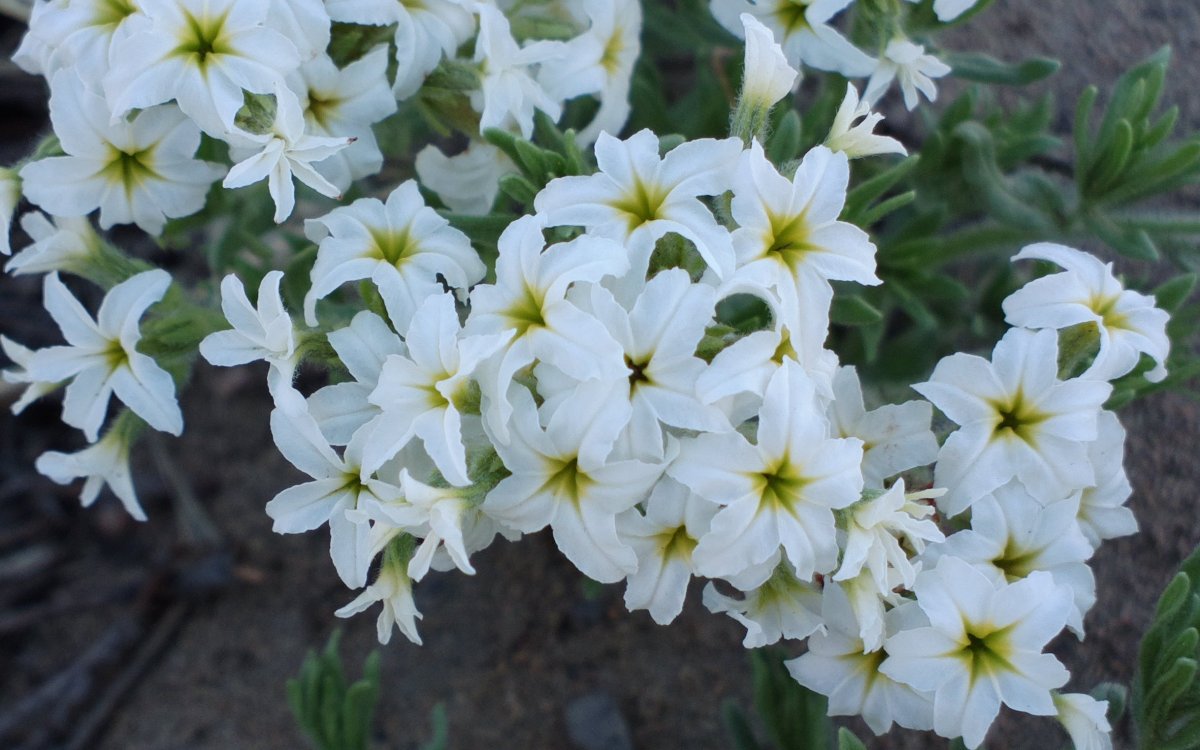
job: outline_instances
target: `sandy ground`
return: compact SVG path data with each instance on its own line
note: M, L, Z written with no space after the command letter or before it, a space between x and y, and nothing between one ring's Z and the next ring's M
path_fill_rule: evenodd
M0 610L0 718L49 678L126 626L144 649L118 649L99 672L107 678L130 673L129 692L115 704L101 738L81 747L105 750L209 750L302 747L284 700L283 681L296 671L306 649L321 645L337 622L331 612L351 598L332 572L322 534L285 537L274 535L261 506L279 490L300 478L271 446L261 375L203 369L184 402L188 428L182 439L164 444L173 472L186 476L215 523L228 554L205 557L202 545L179 536L170 480L144 455L140 492L152 519L148 525L130 524L110 502L82 512L69 493L31 475L32 458L48 448L67 448L58 434L41 427L58 418L55 405L36 407L19 421L0 415L0 546L25 538L20 561L0 556L0 601L52 608L35 628L7 629ZM447 705L453 748L569 748L566 709L579 697L595 693L611 699L639 748L729 748L717 714L722 700L747 701L749 681L739 626L703 611L695 589L682 618L668 628L656 627L645 613L625 613L618 586L591 596L545 534L515 545L501 542L475 558L478 576L438 575L418 588L423 647L398 637L383 652L384 682L376 746L412 749L428 735L428 714L435 702ZM1200 541L1195 499L1200 482L1194 448L1200 435L1200 407L1185 394L1150 397L1121 414L1131 435L1127 460L1142 534L1107 544L1095 558L1099 601L1088 618L1088 640L1060 639L1057 649L1073 672L1072 688L1086 690L1099 681L1130 679L1137 639L1149 618L1152 603L1180 560ZM1062 102L1072 103L1085 82L1110 83L1128 63L1170 43L1177 52L1167 98L1181 107L1185 124L1200 129L1200 98L1193 92L1200 73L1200 8L1185 0L999 0L994 10L954 37L957 46L1007 56L1046 54L1063 58L1064 69L1049 85ZM38 345L38 326L24 322L20 307L38 300L36 285L6 282L0 317L5 334ZM1050 723L1007 719L992 734L994 748L1045 748L1061 744ZM374 646L374 614L347 622L343 649L354 665ZM911 733L873 747L943 747L941 740ZM6 101L5 135L26 112ZM52 723L52 712L28 718L30 724ZM29 589L13 599L14 580Z

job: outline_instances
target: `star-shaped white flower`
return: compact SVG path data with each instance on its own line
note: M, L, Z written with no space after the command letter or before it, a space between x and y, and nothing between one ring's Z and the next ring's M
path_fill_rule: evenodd
M406 329L417 307L429 296L440 293L443 287L439 277L461 294L483 278L486 268L466 236L424 203L415 180L408 180L391 192L385 202L372 198L363 198L306 223L305 231L309 239L319 244L318 254L311 273L312 285L304 300L306 322L311 326L317 325L316 304L346 282L369 278L378 288L390 318L401 329Z
M552 98L534 77L532 66L549 63L564 57L567 47L560 41L536 41L521 47L513 37L508 20L497 7L478 2L479 33L476 42L474 59L481 67L481 88L471 94L471 104L480 114L480 131L490 128L517 129L526 140L532 136L534 111L541 110L555 121L562 115L561 103Z
M645 515L634 507L617 517L617 531L623 541L633 549L638 559L637 571L629 576L624 600L628 610L647 609L656 623L665 625L674 620L682 610L693 571L691 556L698 539L708 530L712 517L718 509L717 505L696 495L675 481L665 478L656 484L645 504Z
M1084 376L1113 380L1129 372L1136 366L1141 355L1148 354L1157 364L1145 377L1153 383L1166 378L1165 361L1171 345L1165 329L1170 315L1156 306L1153 298L1124 288L1114 275L1111 263L1104 263L1092 255L1061 245L1050 243L1038 243L1025 248L1012 259L1038 259L1052 262L1063 268L1063 272L1035 279L1013 293L1002 304L1009 324L1035 329L1048 328L1056 330L1084 323L1095 323L1100 336L1100 351Z
M1112 388L1108 383L1087 379L1057 380L1058 335L1051 330L1012 329L996 344L991 361L961 352L945 358L936 366L930 381L912 386L962 428L952 433L941 447L935 470L935 485L949 490L937 503L946 514L955 515L1015 476L1036 496L1055 500L1094 483L1094 472L1087 455L1087 444L1097 438L1097 417Z
M464 330L471 334L493 334L516 330L505 349L492 358L479 377L486 401L484 412L491 434L501 441L508 440L508 420L514 411L509 399L509 386L517 372L537 361L546 362L579 381L625 374L621 348L600 322L566 299L568 289L574 284L593 282L628 271L628 261L623 247L616 242L586 235L545 248L544 225L538 216L525 216L511 223L498 240L499 254L495 267L496 284L475 286L470 295L471 313Z
M919 102L918 92L931 102L937 99L937 91L933 79L944 76L951 72L950 66L926 52L924 47L903 38L897 38L889 42L868 81L862 99L874 107L893 81L898 79L906 106L911 111Z
M340 197L342 191L331 183L314 168L313 164L327 159L354 142L354 136L331 137L311 134L307 129L298 98L282 84L275 88L276 114L271 130L261 134L235 129L226 134L226 138L243 158L230 169L222 184L226 188L242 187L267 179L270 194L276 206L274 221L280 223L290 216L295 206L295 192L293 176L323 195L333 198Z
M514 384L510 398L514 407L509 443L496 443L496 449L511 474L487 494L482 510L505 525L527 534L550 526L559 549L582 573L599 582L616 582L637 570L638 556L618 535L615 517L642 501L662 474L663 466L634 460L606 461L608 454L628 416L628 405L610 401L608 386L597 379L580 385L576 397L553 412L544 431L539 423L538 410L528 389Z
M295 328L280 296L280 284L284 274L277 270L265 275L260 283L256 306L251 305L240 280L233 274L226 275L221 284L221 304L223 313L234 329L214 332L200 342L200 354L211 364L226 367L236 366L264 359L271 367L269 378L272 394L280 387L290 386L297 361Z
M622 129L631 111L629 96L633 70L641 51L640 34L644 23L640 0L582 0L580 9L590 22L585 32L566 42L564 54L551 65L541 65L537 79L554 100L565 100L590 93L599 99L600 105L592 120L578 133L577 140L582 145L592 144L602 131L616 135Z
M784 663L792 677L803 686L829 697L829 716L860 715L876 735L886 733L895 722L909 729L928 730L932 728L934 707L931 695L920 692L879 672L879 666L887 653L877 648L868 648L860 636L861 629L846 593L839 584L828 583L823 589L820 609L825 631L815 633L808 639L808 653ZM928 621L916 604L910 602L888 612L886 619L891 633L928 625Z
M360 504L368 499L386 503L403 495L400 488L375 478L361 467L366 435L358 432L340 457L328 444L298 393L291 391L277 395L278 405L271 414L271 429L277 447L283 456L313 480L284 489L266 504L266 512L274 521L273 530L282 534L307 532L328 523L330 530L330 553L337 572L346 585L354 587L364 586L372 557L367 518L360 512Z
M968 748L979 747L1002 704L1029 714L1051 716L1058 714L1050 692L1066 683L1070 674L1053 655L1041 653L1047 644L1064 627L1072 598L1045 573L1037 572L1017 582L997 586L967 563L953 557L944 557L936 568L921 572L914 587L918 603L931 625L903 630L889 637L884 645L888 656L878 668L888 677L934 695L933 729L942 737L962 737Z
M838 565L833 510L849 506L859 499L863 485L861 470L862 442L855 438L832 438L812 382L795 362L785 361L769 382L760 413L757 440L753 445L738 432L704 434L682 442L680 455L667 473L700 495L724 506L713 520L711 530L700 541L692 557L698 573L711 577L735 575L770 558L782 545L798 579L807 580L815 573L829 573Z
M589 234L611 238L626 244L632 257L630 279L639 292L656 241L671 231L691 240L706 263L718 277L727 278L733 271L734 261L730 237L698 197L721 194L729 189L730 175L743 148L740 139L700 139L681 144L660 158L658 136L644 129L623 141L604 133L596 140L595 151L599 172L589 176L571 176L554 179L535 197L535 207L548 226L571 225L584 226Z
M787 562L779 563L762 583L748 591L740 598L724 595L711 582L705 587L702 598L705 607L715 614L725 613L747 629L742 645L746 648L758 648L776 643L781 639L800 640L808 637L825 627L821 614L821 592L810 580L795 577L793 566Z
M223 138L244 102L243 90L261 94L272 94L301 62L297 49L286 37L266 25L270 3L233 0L137 0L142 12L124 22L128 29L114 40L110 59L114 64L104 79L104 92L114 118L123 117L127 112L175 100L184 113L210 135Z
M68 484L79 477L85 479L80 495L83 507L88 507L96 501L102 488L106 485L120 501L130 516L139 521L146 521L147 517L138 500L132 481L129 465L131 442L137 429L137 419L126 412L119 417L114 425L99 441L80 451L68 454L54 451L43 453L36 462L37 471L59 484Z
M1095 578L1087 562L1094 552L1075 521L1079 507L1079 493L1052 501L1031 495L1019 482L1012 481L972 504L971 528L951 535L943 545L931 546L927 551L931 560L951 555L970 563L998 583L1017 581L1038 570L1050 573L1056 583L1071 592L1073 604L1067 625L1081 640L1084 634L1083 618L1096 601Z
M466 452L462 432L462 411L469 397L475 371L479 364L507 343L513 331L462 337L453 295L443 293L429 296L417 309L405 334L406 353L390 355L383 364L376 387L367 399L381 410L368 426L363 461L366 471L373 471L392 458L414 437L419 438L443 477L454 486L467 486L473 482L467 475Z
M192 158L200 143L200 130L174 106L153 107L140 111L135 118L112 120L105 100L88 89L74 70L61 70L52 80L50 110L53 127L66 155L40 159L26 165L20 172L25 196L54 216L84 216L99 207L99 224L106 229L118 223L135 223L150 234L160 234L167 219L190 215L203 207L210 184L221 176L223 167Z
M371 126L396 111L396 102L390 91L387 75L387 46L381 46L340 69L325 55L317 57L301 66L288 80L289 86L302 100L307 131L313 135L332 137L351 137L355 139L348 147L316 163L315 169L341 190L348 189L352 181L378 172L384 161Z
M157 269L138 274L112 288L105 297L94 320L53 272L45 277L44 303L51 316L60 327L69 345L36 350L29 362L28 373L35 380L45 382L72 381L67 385L63 408L63 421L82 430L93 443L106 414L110 396L114 394L136 414L157 430L179 436L183 429L183 418L175 396L175 385L171 376L150 357L137 351L136 346L140 339L139 320L147 308L161 300L172 280L167 271Z
M819 145L806 154L791 181L780 174L766 157L761 145L754 141L745 153L733 187L732 215L739 228L732 234L737 264L736 281L774 289L782 301L786 322L803 320L806 299L829 297L829 280L844 280L872 286L881 283L875 273L875 247L862 228L838 220L845 202L849 179L848 158Z

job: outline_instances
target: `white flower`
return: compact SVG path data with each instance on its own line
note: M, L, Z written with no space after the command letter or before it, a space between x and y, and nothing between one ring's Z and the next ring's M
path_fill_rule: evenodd
M633 70L641 51L640 36L643 20L640 0L582 0L579 4L590 22L587 31L567 42L561 59L539 68L538 81L554 100L564 100L587 94L595 94L600 101L599 109L585 128L578 133L577 140L582 145L592 144L601 132L617 135L630 115L629 95Z
M837 112L824 145L833 151L845 153L851 159L888 153L907 154L905 147L894 138L874 134L874 129L884 118L882 114L872 112L870 103L865 101L860 102L858 91L852 83L848 83L846 95ZM860 123L853 124L861 118Z
M15 275L46 273L58 270L78 273L86 267L88 260L96 256L102 241L93 229L89 219L82 217L53 217L53 222L40 212L34 211L21 216L20 227L33 242L12 258L4 269Z
M268 0L269 6L265 26L280 33L294 44L302 61L309 61L322 58L328 59L325 55L331 36L331 20L326 10L324 0Z
M813 381L817 391L823 398L834 398L833 379L838 367L837 355L823 346L828 334L829 322L828 318L832 289L817 287L814 294L798 301L803 306L799 314L786 315L776 294L755 284L741 281L726 286L725 292L750 294L766 302L771 312L772 325L770 329L751 333L719 352L697 380L697 393L703 404L718 403L733 409L731 420L735 424L755 415L770 378L786 359L800 364Z
M1112 750L1111 728L1106 715L1108 705L1107 701L1099 701L1085 694L1066 694L1054 693L1053 698L1057 713L1057 717L1069 734L1075 750Z
M602 287L593 284L580 296L587 300L581 306L598 319L621 348L627 376L615 379L620 385L616 398L627 398L632 408L629 421L618 442L618 449L624 457L660 461L664 454L664 424L686 430L717 432L733 429L718 408L702 404L696 396L696 382L706 364L693 354L714 314L715 296L712 287L693 284L685 270L669 269L654 275L628 312ZM540 392L549 400L551 394Z
M374 478L361 467L365 436L359 432L346 448L343 456L338 456L327 443L298 393L289 390L276 396L278 405L271 413L271 429L277 448L286 459L313 480L280 491L266 506L267 515L274 520L273 531L283 534L308 532L328 522L331 536L330 554L340 578L348 587L364 586L372 557L366 517L356 512L367 499L383 503L391 502L403 495L400 488Z
M756 16L780 38L789 63L796 67L804 65L853 77L870 74L873 63L872 58L857 48L830 25L831 19L851 4L854 0L754 0L752 5L745 0L710 0L712 12L719 22L733 34L740 36L743 32L740 16L745 11Z
M407 571L413 581L419 581L428 573L437 551L442 550L453 562L454 566L466 574L473 575L475 570L469 561L469 554L465 537L478 536L479 526L489 527L483 534L490 540L495 534L495 524L475 506L471 506L459 490L452 488L435 488L413 479L407 470L401 470L400 478L406 501L412 509L420 513L425 529L422 534L423 540L410 562Z
M85 480L80 496L83 507L88 507L95 502L102 487L106 485L121 502L130 516L139 521L145 521L147 517L138 500L132 481L129 466L129 458L134 420L127 416L121 416L116 423L100 440L89 447L75 453L46 452L39 456L35 464L38 471L58 484L68 484L79 477Z
M776 566L765 582L749 591L740 600L721 594L712 582L703 591L703 603L712 613L724 613L747 628L743 646L747 648L756 648L773 644L782 639L803 639L822 629L824 625L821 615L821 593L811 582L797 578L793 573L794 567L786 562Z
M329 343L353 379L323 387L308 398L308 410L320 427L322 433L331 445L346 445L356 431L380 413L379 407L367 400L377 385L384 362L391 355L404 353L406 349L402 341L383 319L371 312L361 311L354 317L349 326L327 334Z
M12 413L19 414L33 401L56 390L60 384L56 381L51 382L37 380L28 372L35 352L0 334L0 348L9 359L15 364L16 368L0 370L0 379L9 384L20 385L24 384L25 388L21 395L11 406Z
M677 146L664 157L659 156L659 139L650 130L642 130L624 141L602 133L594 146L599 172L589 176L571 176L554 179L535 197L535 208L549 226L573 225L586 227L589 234L610 238L626 244L632 257L630 278L639 292L656 241L671 231L691 240L706 263L717 276L725 279L733 272L734 260L729 233L722 227L698 196L720 194L729 189L730 175L743 148L740 139L698 139Z
M442 291L441 275L450 287L462 293L483 278L486 268L466 236L424 203L415 182L409 179L390 193L385 202L372 198L363 198L306 223L305 232L309 239L320 244L311 275L312 285L304 300L306 322L311 326L317 325L316 303L346 282L369 278L378 287L390 317L399 329L406 329L417 307L428 297Z
M215 137L223 137L243 103L243 90L269 95L282 85L285 76L302 62L292 41L265 25L271 3L233 0L138 0L142 12L126 21L126 31L113 42L110 59L114 64L104 79L104 91L115 119L134 109L141 109L173 100L201 129Z
M454 486L467 486L472 483L467 474L466 451L463 441L461 412L469 397L472 377L480 363L504 345L512 335L512 331L489 335L461 336L458 315L452 294L436 294L428 297L417 309L405 334L406 354L391 354L383 364L378 379L378 385L367 399L381 410L365 430L367 435L363 458L364 469L374 471L397 454L413 437L419 438L443 477Z
M524 216L510 224L498 240L499 253L495 268L496 284L475 286L470 295L471 311L464 331L471 334L501 333L511 329L517 331L501 355L497 354L481 374L488 430L502 442L508 439L507 424L513 408L509 400L509 385L518 371L537 361L546 362L579 381L625 373L621 348L600 322L565 299L570 285L591 282L628 271L628 262L624 248L615 242L585 235L544 249L543 225L537 216Z
M459 0L422 0L418 2L380 2L376 0L326 0L326 6L332 20L363 25L387 26L393 24L397 26L394 38L397 68L393 92L396 99L403 100L413 95L419 88L427 74L433 70L444 56L453 57L459 47L470 38L474 29L474 18L468 10L470 3Z
M42 2L31 3L27 32L22 36L19 46L12 56L13 63L28 73L48 77L57 69L52 68L51 62L55 52L62 40L57 33L57 29L49 28L55 26L54 19L65 11L68 5L68 0L46 0Z
M881 284L875 273L875 247L864 230L838 219L845 202L849 179L848 158L819 145L806 154L791 181L780 174L766 157L761 145L755 141L745 153L733 186L732 214L739 227L731 237L736 255L737 281L775 290L782 302L786 322L804 320L805 299L831 297L829 280L846 280L868 285Z
M638 555L618 537L615 517L643 500L662 472L663 466L630 460L605 461L628 415L628 405L609 400L610 391L602 381L590 380L580 385L575 398L556 409L544 430L540 427L538 410L528 389L514 384L509 397L514 406L510 441L494 446L511 475L500 482L485 498L483 511L505 525L528 534L550 526L559 549L582 573L599 582L616 582L637 570Z
M504 175L517 172L517 168L505 153L489 143L482 141L471 141L466 150L449 158L432 144L425 147L416 155L415 168L421 183L435 192L445 205L454 211L470 215L484 215L490 211L499 192L499 181Z
M734 575L766 560L783 546L798 578L807 580L815 573L831 572L837 564L833 509L848 507L859 498L863 484L861 472L862 443L857 439L831 439L812 382L796 363L785 361L768 384L759 419L757 443L752 445L738 432L703 434L682 443L680 455L667 473L700 495L724 506L713 520L710 532L701 538L692 558L698 573L711 577Z
M1065 271L1031 281L1008 297L1002 304L1009 324L1030 328L1060 329L1084 323L1095 323L1100 335L1100 350L1091 366L1083 376L1113 380L1131 371L1143 352L1155 360L1156 367L1145 375L1148 381L1158 382L1166 378L1165 362L1171 345L1165 329L1170 315L1156 306L1153 298L1124 288L1113 274L1112 263L1104 263L1092 255L1064 246L1051 243L1038 243L1024 248L1013 260L1033 258L1053 262Z
M789 65L782 49L775 39L773 32L749 13L742 13L739 17L744 29L745 47L744 67L741 100L744 104L767 110L789 93L796 84L799 74L797 70Z
M979 0L934 0L933 7L939 21L944 23L953 20L974 6ZM922 0L908 0L908 2L918 3Z
M665 625L674 620L682 610L693 571L691 557L698 539L706 532L718 506L692 493L681 484L666 478L656 484L645 504L645 515L634 507L617 517L617 531L621 539L633 549L638 558L637 571L629 575L624 600L628 610L647 609L655 622Z
M561 117L561 103L552 98L531 74L531 66L550 62L564 57L566 46L560 41L536 41L521 48L512 35L508 20L498 8L480 3L476 6L479 19L479 32L476 43L474 60L481 65L481 89L471 93L471 105L481 114L480 131L490 128L517 129L526 140L532 137L534 110L543 110L553 121Z
M1065 684L1070 674L1053 655L1041 653L1049 641L1064 627L1071 597L1054 584L1050 574L1038 572L1014 583L996 586L969 564L953 557L944 557L934 569L921 572L914 587L918 603L931 625L903 630L888 638L885 645L888 656L878 668L884 675L924 692L934 693L934 730L943 737L961 737L969 748L979 747L1002 704L1023 712L1047 716L1057 715L1050 691Z
M0 168L0 254L8 255L12 252L9 238L12 220L15 211L21 197L21 181L16 171L6 168Z
M863 100L871 106L877 103L893 81L898 78L906 106L911 111L919 102L918 91L930 101L936 100L937 92L933 79L944 76L951 72L951 68L933 55L926 54L924 47L902 38L896 38L889 43L871 75L863 94Z
M412 590L412 581L405 569L405 562L393 556L390 547L384 551L385 558L376 579L356 598L335 612L336 616L346 618L362 612L377 602L382 603L383 607L377 619L377 636L380 643L386 645L390 640L393 626L397 627L409 640L418 645L422 644L415 621L423 616L416 608Z
M1123 505L1133 492L1123 465L1125 432L1114 412L1102 411L1098 418L1098 438L1087 446L1089 459L1095 471L1095 484L1082 489L1079 507L1078 520L1081 530L1093 548L1098 548L1101 541L1137 533L1138 524L1131 510Z
M232 146L243 153L243 158L230 169L222 184L226 188L242 187L267 179L270 194L276 206L274 217L275 223L281 223L291 214L295 204L293 176L323 195L333 198L340 197L342 191L320 174L312 165L330 157L353 143L354 137L331 137L314 135L306 131L304 118L297 97L288 89L281 85L275 88L276 114L271 131L263 134L250 133L239 129L228 133L227 138Z
M260 283L256 307L250 304L241 281L233 274L226 275L221 284L221 303L223 313L234 329L215 332L207 336L199 345L201 355L213 365L227 367L240 365L259 360L266 360L271 366L269 381L273 393L280 387L290 385L297 361L295 329L280 296L280 284L284 273L276 270L265 275Z
M396 111L395 99L391 95L386 72L388 57L386 46L381 46L341 69L337 68L328 56L317 57L301 66L289 79L289 86L302 99L307 131L313 135L332 137L351 137L355 139L348 147L317 163L316 170L342 191L348 189L352 181L379 172L383 159L371 126Z
M222 167L192 158L200 142L200 131L174 106L155 107L140 111L131 122L123 118L113 121L104 99L89 90L72 69L56 73L51 86L50 112L52 123L66 155L41 159L27 164L20 172L24 191L29 200L56 216L82 216L100 208L100 226L106 229L118 223L135 223L150 234L160 234L166 219L190 215L203 207L210 184L221 176Z
M110 51L113 41L128 29L128 20L140 14L139 0L93 0L89 2L35 3L28 35L47 47L44 57L28 71L50 77L63 68L73 67L92 84L98 84L110 66ZM34 42L27 41L22 44L22 51ZM19 54L13 57L20 65Z
M1017 581L1036 571L1049 572L1055 582L1071 592L1073 604L1067 624L1081 640L1084 632L1083 618L1096 601L1094 576L1086 562L1094 552L1075 522L1080 502L1078 493L1050 502L1032 495L1020 483L1012 481L972 504L971 528L949 536L944 545L929 548L930 557L953 556L970 563L998 583Z
M820 611L825 630L809 637L807 654L785 662L791 676L802 685L829 698L829 716L861 715L873 732L883 735L895 722L910 729L928 730L933 727L933 698L879 672L879 666L888 654L877 648L869 649L859 635L861 629L846 593L839 584L829 583L823 588ZM889 634L927 625L928 621L915 603L908 603L889 611L886 617Z
M1112 388L1107 383L1077 378L1065 382L1057 380L1057 337L1055 332L1012 329L996 344L991 362L977 356L958 353L945 358L937 364L930 381L912 386L962 428L951 434L939 451L934 484L949 491L937 504L947 515L955 515L1015 476L1036 496L1057 499L1094 482L1094 472L1087 455L1087 443L1097 438L1096 419Z
M867 487L882 488L885 479L903 471L932 463L936 459L938 451L937 440L931 429L932 407L928 402L915 400L896 405L887 404L868 412L865 408L860 381L854 367L839 367L833 379L833 396L828 413L834 434L840 437L858 437L864 444L863 474Z
M95 441L107 410L110 395L114 394L136 414L157 430L179 436L183 428L182 415L175 397L175 385L171 376L150 357L137 351L136 346L141 337L138 323L145 310L160 300L171 283L171 276L165 271L156 269L138 274L112 288L106 295L94 320L53 272L45 277L44 304L69 344L37 350L28 364L29 376L44 383L71 380L66 389L63 408L63 421L82 430L90 441Z
M894 571L898 574L899 584L909 589L913 586L918 570L909 559L908 554L901 546L901 540L917 554L924 550L926 542L944 542L945 537L935 523L927 518L933 513L933 508L913 502L916 498L906 497L903 480L898 480L890 489L872 498L868 497L846 510L846 540L841 564L833 580L844 581L857 577L864 569L869 573L879 595L888 596L897 585L888 572Z

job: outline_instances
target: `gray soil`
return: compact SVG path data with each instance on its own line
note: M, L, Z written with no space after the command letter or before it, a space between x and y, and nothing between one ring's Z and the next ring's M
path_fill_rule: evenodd
M38 405L19 419L0 414L0 737L6 720L22 722L31 738L42 729L59 738L27 747L59 747L93 721L100 730L76 747L106 750L212 750L304 747L284 700L283 681L296 672L307 649L321 646L338 622L332 612L353 597L335 577L323 534L275 536L262 505L301 476L277 454L270 439L262 371L234 372L202 367L184 401L187 429L182 439L163 442L163 461L142 450L139 490L152 521L135 525L110 498L82 511L70 489L55 487L32 472L32 460L46 449L73 449L72 439L53 429L58 406ZM501 542L474 558L478 575L437 574L417 588L424 646L411 645L399 634L382 651L384 689L377 724L377 747L414 748L428 738L430 709L445 703L453 748L588 748L587 736L627 732L635 748L731 748L718 711L727 699L748 705L751 683L738 625L704 611L695 588L682 616L668 628L624 610L619 586L591 591L543 533L514 544ZM1195 453L1200 431L1200 409L1190 394L1173 393L1146 398L1120 414L1130 434L1126 460L1141 534L1105 544L1094 560L1099 600L1087 619L1088 639L1060 638L1055 647L1074 676L1068 688L1085 692L1101 681L1130 681L1137 644L1159 592L1200 538L1195 499L1200 482ZM1176 51L1166 99L1179 105L1188 130L1200 129L1200 7L1187 0L999 0L993 10L946 40L949 47L987 51L1010 60L1037 53L1063 59L1064 69L1048 86L1068 110L1085 83L1109 84L1130 63L1169 43ZM29 345L51 344L45 326L25 319L39 304L38 285L6 279L0 301L0 331ZM990 747L1043 749L1067 744L1053 723L1005 714L992 732ZM0 134L8 146L39 126L37 106L0 88ZM344 623L343 652L354 666L375 646L374 611ZM936 737L911 733L873 742L872 748L945 747ZM176 480L188 482L216 529L189 520ZM22 716L49 679L62 674L72 690ZM0 153L10 162L20 149Z

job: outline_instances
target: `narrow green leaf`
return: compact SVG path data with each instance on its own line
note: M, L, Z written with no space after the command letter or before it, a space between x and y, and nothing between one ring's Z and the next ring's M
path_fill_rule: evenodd
M1122 119L1117 123L1110 146L1096 157L1093 168L1086 181L1086 194L1090 196L1102 196L1105 190L1118 180L1128 165L1133 150L1134 140L1133 128L1128 120Z
M1044 79L1056 73L1061 66L1060 62L1054 59L1039 57L1031 58L1018 63L1008 63L980 53L953 53L944 59L952 67L952 75L967 80L984 83L1018 86L1024 86Z
M884 318L880 311L858 295L839 295L834 298L831 306L830 315L831 322L849 326L865 326L881 322Z
M796 110L790 109L783 117L778 125L768 139L765 151L770 161L778 167L796 158L800 148L803 128L801 117Z
M914 202L917 196L916 191L909 191L892 197L875 205L863 213L856 223L864 227L872 227L894 212Z
M865 744L847 728L843 727L839 729L837 736L838 740L837 750L867 750Z
M743 711L731 701L727 701L722 708L722 717L727 730L732 737L735 750L763 750L756 737Z
M499 190L514 200L524 205L531 206L539 189L525 177L517 174L508 174L499 179Z
M1098 94L1098 89L1093 85L1084 89L1079 98L1076 105L1074 128L1074 139L1076 158L1076 177L1078 184L1082 186L1084 178L1090 170L1093 159L1091 136L1091 117Z
M853 217L862 213L866 207L877 200L916 168L920 162L920 157L914 155L906 158L875 176L862 182L849 191L843 213L843 220L851 221Z
M1172 314L1180 308L1192 293L1195 288L1198 278L1196 272L1176 277L1156 288L1153 293L1158 307Z

